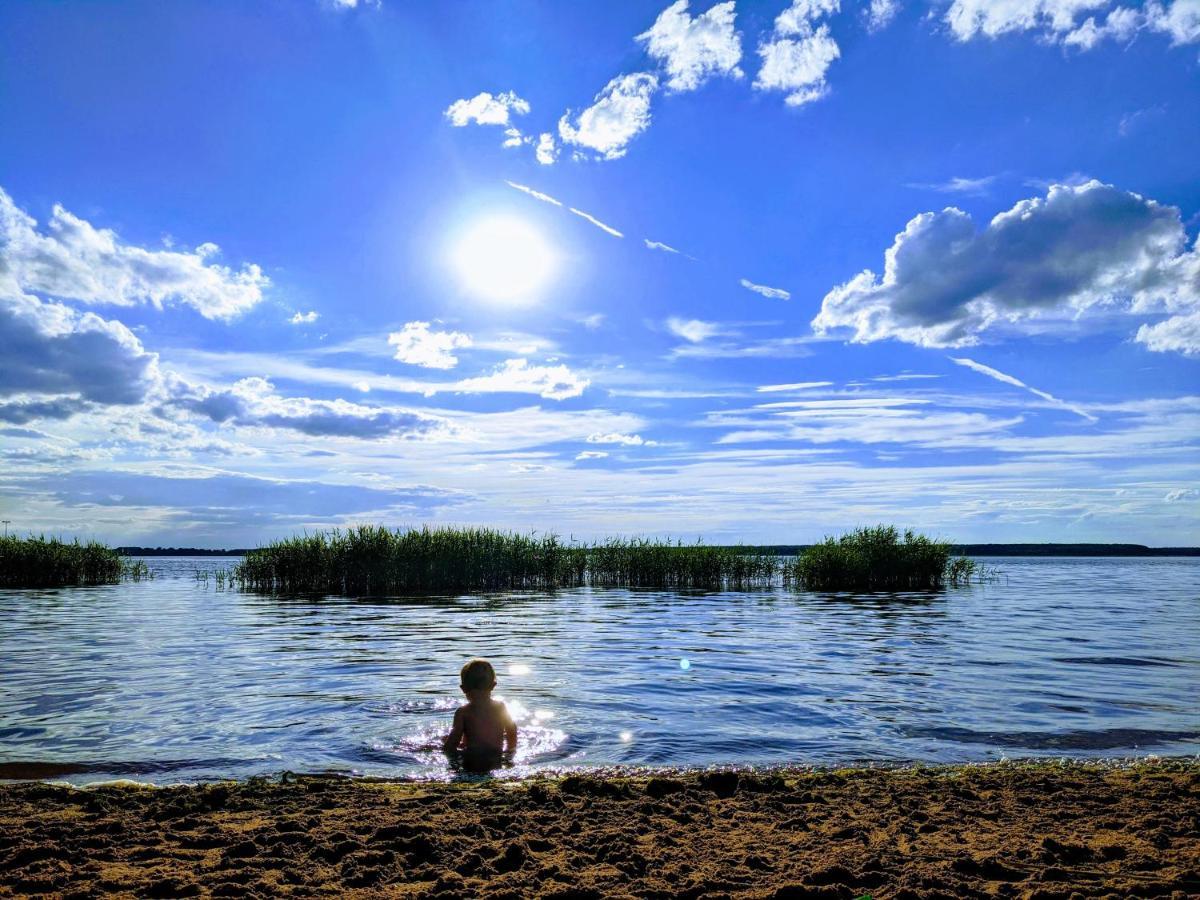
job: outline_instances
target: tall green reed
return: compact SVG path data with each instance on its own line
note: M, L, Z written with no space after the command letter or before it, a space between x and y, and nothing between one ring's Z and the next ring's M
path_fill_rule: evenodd
M104 544L93 541L81 543L77 540L67 542L54 538L9 535L0 538L0 587L25 588L110 584L126 579L135 581L153 576L143 561L129 560Z

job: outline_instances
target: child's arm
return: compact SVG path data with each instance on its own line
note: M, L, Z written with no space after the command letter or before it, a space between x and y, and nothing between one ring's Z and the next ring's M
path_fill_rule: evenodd
M462 720L462 708L456 710L454 717L451 730L443 742L443 752L450 753L458 750L463 737L464 731Z
M506 709L505 712L505 741L506 743L505 752L512 753L517 749L518 735L516 723Z

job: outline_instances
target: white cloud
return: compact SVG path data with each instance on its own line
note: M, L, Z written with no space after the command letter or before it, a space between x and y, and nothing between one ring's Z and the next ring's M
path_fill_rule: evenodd
M669 253L682 255L680 251L673 247L664 243L643 238L645 246L649 249L656 250Z
M601 451L585 450L577 454L575 458L577 460L594 460L606 458L609 456L609 452Z
M583 317L579 320L582 325L590 330L593 330L600 327L605 320L606 316L602 313L593 313Z
M764 393L797 391L830 386L834 383L827 381L814 381L812 382L805 382L782 384L765 385L757 387L757 392Z
M1177 352L1189 356L1200 356L1200 311L1176 315L1156 324L1142 324L1135 335L1135 340L1154 352Z
M776 18L770 39L760 44L758 52L763 62L754 84L755 89L786 91L785 103L791 106L800 106L821 98L827 91L826 78L829 67L841 56L838 45L831 35L827 24L817 24L820 19L837 12L840 7L839 0L796 0Z
M23 291L90 303L129 306L146 302L160 308L169 301L189 305L208 319L231 319L258 303L269 280L257 265L247 264L239 272L209 261L219 252L215 244L204 243L192 251L159 250L153 251L121 243L115 231L97 228L55 204L46 233L39 233L36 220L17 207L9 196L0 188L0 269Z
M473 123L479 125L510 126L511 115L522 115L530 113L530 104L512 91L507 91L493 96L490 92L481 92L471 99L458 99L446 109L444 114L454 127L464 127Z
M1186 488L1181 489L1175 489L1168 492L1164 497L1164 502L1171 503L1200 498L1200 490Z
M667 318L665 325L670 333L693 343L700 343L710 338L724 333L723 329L716 323L693 319L687 320L676 317Z
M535 393L547 399L561 400L580 396L590 383L588 379L578 376L564 365L550 366L530 365L525 358L507 360L487 375L464 379L454 384L450 389L463 393Z
M538 163L544 165L552 165L556 160L558 156L558 148L556 143L552 134L547 132L542 132L539 137L535 149L535 157Z
M160 383L157 354L146 351L137 337L122 323L18 292L9 277L0 273L0 338L4 347L0 375L0 396L17 398L0 406L0 421L23 422L38 418L65 418L84 409L89 403L130 405L142 402Z
M789 291L782 289L754 283L745 278L741 278L739 283L746 289L771 299L776 299L789 300L791 296Z
M661 13L651 28L635 39L646 44L648 54L663 65L668 76L665 86L672 91L693 91L714 75L728 75L739 79L744 74L738 67L742 54L740 35L734 28L735 4L732 0L714 5L704 14L694 17L688 15L688 0L678 0Z
M991 367L968 358L962 358L950 357L951 361L958 365L965 367L994 380L1026 390L1057 407L1067 410L1076 414L1091 422L1097 421L1095 416L1078 406L1062 400L1045 391L1030 386L1014 376L1005 373Z
M289 323L294 325L309 324L314 323L319 317L319 313L315 311L311 311L304 313L297 311L293 316L288 319Z
M458 358L452 354L454 350L472 346L471 336L460 332L431 330L429 322L414 321L405 324L400 331L389 334L388 343L396 348L394 358L407 364L436 369L449 369L458 364Z
M657 442L643 439L641 435L616 432L605 433L597 432L589 435L586 439L587 443L600 444L611 444L625 446L657 446Z
M595 97L592 105L581 112L573 120L570 110L560 119L558 127L560 137L564 143L584 148L594 152L598 158L610 160L625 156L630 141L650 125L650 100L659 87L658 77L648 72L616 76Z
M513 188L541 201L555 206L562 207L563 203L555 198L522 184L506 180L506 184Z
M954 207L915 216L886 252L883 277L868 270L828 292L812 325L818 333L849 328L856 343L893 338L924 346L963 346L977 343L981 334L1002 324L1014 328L1036 319L1074 319L1086 313L1175 313L1175 318L1141 330L1136 338L1154 349L1197 350L1189 320L1200 304L1200 247L1189 248L1179 210L1094 181L1076 187L1053 185L1046 197L1022 201L994 218L978 233L970 216Z
M997 176L993 175L977 178L953 177L944 182L926 183L915 182L906 184L907 187L944 193L981 194L986 193L986 189L996 180Z
M945 20L957 39L964 41L979 37L995 38L1013 32L1034 32L1047 41L1057 41L1087 51L1105 40L1127 41L1143 30L1167 35L1175 46L1200 41L1200 4L1193 0L1177 0L1167 3L1152 0L1141 7L1113 6L1110 0L955 0L946 11Z
M570 212L584 219L610 235L620 238L624 236L622 232L606 224L588 213L573 207L569 207Z
M871 0L867 13L868 30L873 31L878 31L888 26L898 13L900 6L899 0Z
M186 410L217 423L229 423L242 427L261 427L292 430L311 436L367 439L424 437L445 433L450 427L445 420L415 410L391 407L367 406L339 399L290 398L279 395L269 380L259 377L243 378L226 390L191 384L176 376L169 378L169 405Z

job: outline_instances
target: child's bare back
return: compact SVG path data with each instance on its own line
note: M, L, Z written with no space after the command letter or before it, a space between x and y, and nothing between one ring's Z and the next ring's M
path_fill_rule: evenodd
M517 728L504 703L492 699L491 695L496 683L494 668L485 659L474 659L467 663L461 671L461 687L468 702L455 712L452 728L443 743L443 749L448 753L462 750L464 764L471 769L490 769L499 764L503 755L513 753L517 745Z

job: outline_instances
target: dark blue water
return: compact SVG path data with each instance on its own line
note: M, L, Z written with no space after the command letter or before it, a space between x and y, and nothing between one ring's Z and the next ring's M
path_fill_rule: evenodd
M437 746L457 702L457 670L468 657L486 654L498 667L500 693L521 722L522 746L515 772L590 765L818 764L915 761L948 762L1039 756L1112 757L1200 753L1200 559L1007 559L990 561L1006 574L999 582L931 595L836 597L781 591L695 594L583 589L547 595L392 601L273 599L197 585L192 571L230 565L227 559L149 559L160 575L152 582L86 589L0 592L0 777L63 777L79 783L123 776L157 783L294 770L441 777L449 770Z

